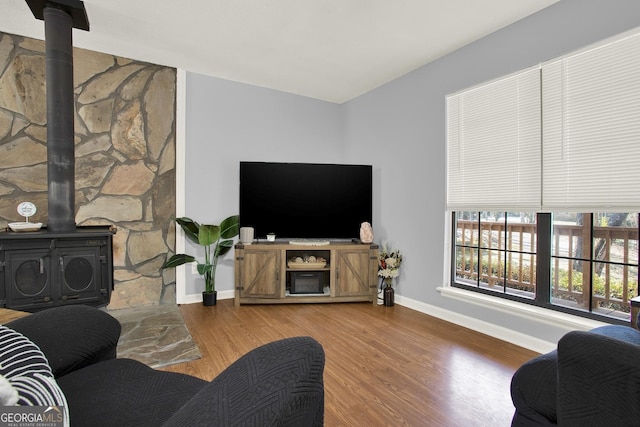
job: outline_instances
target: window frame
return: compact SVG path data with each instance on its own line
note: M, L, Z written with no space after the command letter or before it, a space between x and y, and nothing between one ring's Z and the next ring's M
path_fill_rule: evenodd
M603 315L593 311L590 300L588 310L577 309L552 303L552 285L551 268L554 257L552 240L553 218L552 213L536 213L536 220L536 279L534 285L534 293L533 298L526 298L506 291L498 292L477 286L472 286L457 280L456 269L457 258L456 253L458 246L456 237L457 227L457 211L452 211L450 217L451 221L449 277L451 287L461 289L515 302L521 303L602 322L614 324L629 325L631 321ZM589 268L593 268L593 263L597 262L593 257L592 249L590 259L571 257L569 259L577 259L584 262L588 262ZM590 223L590 247L593 247L593 221ZM593 280L589 282L589 293L593 298ZM640 285L635 292L640 294ZM594 213L584 213L592 215Z

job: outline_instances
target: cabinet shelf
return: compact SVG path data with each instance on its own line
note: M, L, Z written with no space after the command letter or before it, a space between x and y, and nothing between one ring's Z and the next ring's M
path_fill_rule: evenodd
M291 293L287 290L285 293L285 297L288 298L298 298L311 297L309 298L318 297L329 297L330 295L330 291L328 287L325 287L325 291L322 293Z
M314 271L331 271L330 266L327 265L327 266L320 268L287 268L286 271L289 272L295 272Z
M287 262L287 269L292 271L309 270L317 271L320 270L329 270L330 268L329 264L325 263L295 263Z

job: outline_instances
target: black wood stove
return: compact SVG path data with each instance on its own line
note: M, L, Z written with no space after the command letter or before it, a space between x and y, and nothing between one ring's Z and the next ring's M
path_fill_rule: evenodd
M89 30L89 24L83 2L78 0L26 0L35 17L45 22L47 113L48 207L47 227L35 232L0 232L0 306L27 311L35 311L58 305L79 303L101 306L109 304L113 283L113 262L112 239L115 230L109 226L77 227L75 223L75 172L72 28Z
M71 232L58 233L47 230L32 232L12 232L0 233L0 306L25 311L35 311L54 306L75 303L103 306L109 303L113 282L112 245L112 230L107 227L83 227Z

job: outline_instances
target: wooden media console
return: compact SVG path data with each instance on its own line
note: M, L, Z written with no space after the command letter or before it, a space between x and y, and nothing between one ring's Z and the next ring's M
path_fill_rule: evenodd
M282 242L261 242L247 245L238 242L235 247L235 305L246 304L317 303L368 301L377 304L377 288L378 246L374 244L365 244L345 242L333 242L327 245L318 246L298 245Z

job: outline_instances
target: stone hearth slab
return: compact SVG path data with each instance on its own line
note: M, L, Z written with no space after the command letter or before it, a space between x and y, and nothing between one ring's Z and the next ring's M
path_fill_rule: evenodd
M112 316L119 320L122 326L122 332L117 348L118 358L128 358L140 361L153 368L157 368L201 358L201 353L192 338L176 305L156 305L154 306L114 310L108 311Z

